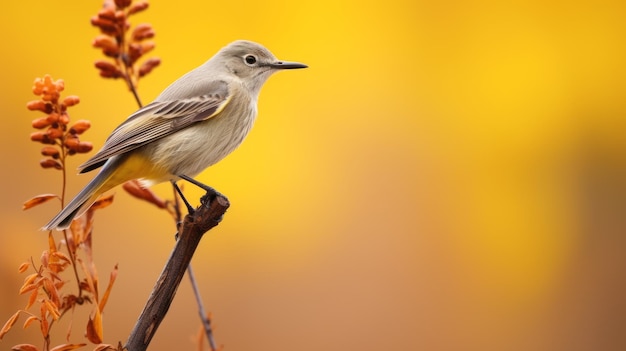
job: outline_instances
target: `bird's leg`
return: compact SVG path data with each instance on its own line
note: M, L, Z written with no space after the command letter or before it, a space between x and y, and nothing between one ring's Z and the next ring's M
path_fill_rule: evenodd
M185 175L178 175L181 179L185 180L199 187L207 192L210 196L214 197L218 195L219 193L213 188L194 179Z
M192 207L183 194L181 190L176 183L176 181L172 180L171 182L173 186L176 191L180 196L187 208L189 214L193 214L195 211L196 210Z

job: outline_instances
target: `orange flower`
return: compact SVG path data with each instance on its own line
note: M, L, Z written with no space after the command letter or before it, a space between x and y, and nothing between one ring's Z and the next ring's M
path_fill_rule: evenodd
M36 78L32 90L40 99L27 102L27 108L32 111L41 111L47 116L37 118L32 121L33 128L42 130L29 135L32 141L55 146L43 146L41 153L47 157L40 161L41 167L62 170L65 166L65 155L90 152L93 148L91 143L79 140L78 135L83 133L91 127L89 121L83 120L77 121L72 127L68 128L70 119L66 109L79 103L79 96L71 95L60 101L61 92L66 88L63 80L53 80L48 74L41 78Z

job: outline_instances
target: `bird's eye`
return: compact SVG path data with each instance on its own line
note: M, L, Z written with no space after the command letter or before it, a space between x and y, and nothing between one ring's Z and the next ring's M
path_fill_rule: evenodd
M257 58L253 55L246 55L244 58L245 63L248 65L253 65L257 62Z

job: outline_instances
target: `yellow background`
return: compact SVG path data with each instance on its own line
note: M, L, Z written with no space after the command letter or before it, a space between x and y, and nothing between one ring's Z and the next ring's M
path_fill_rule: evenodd
M176 78L205 61L218 49L236 38L262 42L281 59L306 62L310 69L278 73L261 92L257 125L239 150L198 177L226 194L233 203L222 224L204 237L193 262L207 308L213 313L216 339L230 350L626 350L626 87L625 2L613 1L540 1L498 2L446 1L152 1L149 10L133 19L134 23L151 22L157 33L155 54L163 64L140 83L139 94L147 103ZM59 208L53 202L22 213L21 202L37 194L60 192L60 173L38 167L40 145L29 141L30 121L40 115L25 110L33 79L47 73L66 81L66 94L80 95L81 103L69 111L73 119L90 119L94 127L83 136L99 148L110 131L137 107L121 81L101 80L92 64L101 54L89 45L99 32L88 24L100 1L4 1L0 19L3 136L0 140L2 195L0 205L0 318L2 322L27 301L16 294L24 276L17 274L18 264L33 255L37 260L46 243L44 234L37 231ZM174 226L167 215L117 189L115 204L98 214L95 232L96 261L103 281L114 264L119 262L119 277L105 313L105 339L110 343L125 341L173 245ZM184 280L168 315L152 343L151 350L195 349L194 337L200 325L188 282ZM0 350L25 341L39 343L37 327L23 333L18 325L0 344ZM74 195L92 175L72 177L68 195ZM82 339L83 318L74 322L74 342ZM54 344L62 343L68 324L60 323ZM153 188L163 196L170 196L169 184ZM190 199L197 199L202 192L186 185ZM79 166L87 156L73 157L69 167Z

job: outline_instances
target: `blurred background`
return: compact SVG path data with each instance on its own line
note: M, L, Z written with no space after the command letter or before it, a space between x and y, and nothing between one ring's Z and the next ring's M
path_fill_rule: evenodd
M193 262L206 307L212 313L216 340L228 350L622 350L626 348L626 54L626 4L622 1L522 1L518 2L476 1L164 1L152 0L150 9L131 20L151 23L157 32L155 53L163 64L140 82L139 95L147 103L172 81L203 62L235 38L259 41L281 59L306 62L311 68L274 75L261 92L258 121L247 140L235 153L197 177L228 196L232 204L222 223L203 238ZM39 168L41 144L30 142L31 122L41 114L25 110L34 78L48 74L66 81L65 95L79 95L82 103L70 109L72 120L89 119L93 127L80 139L92 141L97 150L111 131L138 107L122 81L101 80L92 63L102 56L90 43L99 32L88 21L100 9L101 1L73 1L60 3L52 1L10 1L3 4L0 25L2 39L0 103L6 132L0 142L2 193L0 204L0 324L27 302L17 293L24 277L16 268L32 256L37 260L47 244L45 234L38 231L59 209L53 202L22 212L21 203L37 194L61 192L61 172ZM114 205L97 213L94 256L103 282L117 262L120 272L104 316L105 342L125 341L173 246L174 227L169 216L117 189ZM171 308L152 343L150 350L194 350L200 324L188 281L184 280ZM23 317L0 344L2 350L18 343L41 343L37 325L22 331ZM72 197L93 175L70 175L68 193ZM72 341L83 341L84 319L75 318ZM63 343L69 320L59 323L53 345ZM171 187L167 183L153 188L161 196L170 197ZM189 198L197 200L203 193L191 186L185 186ZM79 166L89 155L71 158L70 168Z

